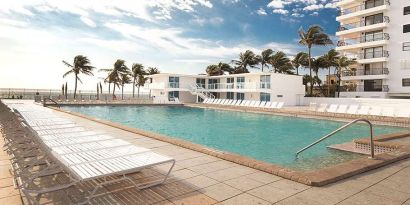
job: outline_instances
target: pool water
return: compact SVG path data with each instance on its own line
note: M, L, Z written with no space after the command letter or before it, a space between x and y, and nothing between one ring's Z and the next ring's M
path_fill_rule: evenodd
M234 153L297 170L306 171L319 169L364 156L327 148L328 145L350 142L355 138L369 137L369 127L364 124L357 124L348 128L302 153L299 158L295 160L295 153L302 148L323 136L345 124L341 122L280 116L209 109L195 108L179 106L67 106L62 109L80 113L118 123L128 126L158 133L185 140L219 150ZM375 135L399 132L405 128L382 126L374 126Z

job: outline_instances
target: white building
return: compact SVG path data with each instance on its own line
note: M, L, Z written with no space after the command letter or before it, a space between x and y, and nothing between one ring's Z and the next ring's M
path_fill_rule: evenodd
M225 75L218 76L196 75L188 75L161 73L162 74L151 75L149 80L146 84L144 88L149 89L155 100L160 100L171 101L176 97L182 102L190 103L195 102L200 102L209 97L228 99L267 101L272 101L283 102L287 105L297 105L305 93L302 76L273 73L252 73Z
M349 57L357 58L357 65L353 66L354 70L349 70L342 72L341 78L344 92L341 92L341 97L365 97L388 98L406 98L410 97L410 0L342 0L336 4L340 7L340 15L335 19L340 22L340 27L336 35L339 39L337 46L337 50Z

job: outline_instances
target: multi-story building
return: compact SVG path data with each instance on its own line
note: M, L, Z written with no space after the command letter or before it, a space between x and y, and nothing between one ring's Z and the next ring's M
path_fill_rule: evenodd
M341 23L336 35L339 39L336 50L343 54L357 60L357 64L345 70L341 73L342 87L341 97L367 97L390 98L406 98L410 97L410 0L342 0L336 4L340 9L340 15L335 19Z
M298 105L301 99L305 94L302 76L273 73L248 73L216 76L198 75L187 75L162 73L149 76L149 79L144 88L149 89L154 100L163 101L173 101L174 98L178 98L182 102L200 102L209 97L215 98L245 100L270 101L284 102L287 105Z

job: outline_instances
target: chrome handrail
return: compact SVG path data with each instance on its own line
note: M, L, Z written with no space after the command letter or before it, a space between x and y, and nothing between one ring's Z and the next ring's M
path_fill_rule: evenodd
M300 150L296 153L296 159L297 159L299 154L304 151L315 145L332 136L342 130L352 125L352 124L362 121L360 122L365 122L369 125L370 129L370 137L371 155L372 160L374 157L374 151L373 132L373 126L371 122L369 120L365 119L356 119L337 129L325 136L307 146Z

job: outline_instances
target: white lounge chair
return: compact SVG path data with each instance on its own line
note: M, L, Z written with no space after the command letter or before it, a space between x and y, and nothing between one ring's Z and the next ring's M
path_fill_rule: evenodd
M342 114L347 113L348 105L342 104L340 104L336 111L336 113L341 113Z
M260 108L264 108L267 102L266 101L262 101L259 105L258 107Z
M274 109L277 107L278 103L279 102L272 102L269 108Z
M210 99L209 98L205 98L207 99L204 99L203 103L206 104L208 103Z
M242 106L246 106L246 103L247 105L249 101L247 100L242 100L241 104L239 105Z
M279 102L276 107L276 109L280 109L284 106L284 102Z
M327 110L325 111L327 112L331 112L332 113L336 112L337 108L338 108L338 104L331 104Z
M400 108L402 109L398 109L396 113L396 116L402 118L406 118L410 117L410 109L408 108Z
M359 106L355 104L351 104L347 110L346 113L349 114L357 114L359 107Z
M269 101L265 103L267 104L264 105L264 108L269 108L271 106L272 102Z
M328 104L324 103L322 103L322 105L321 103L317 109L317 112L325 112L327 109Z
M231 106L236 104L237 102L237 100L232 100L232 102L228 105L232 105Z
M361 105L358 111L357 110L357 114L362 115L368 115L370 110L370 106L365 105Z
M317 103L313 102L312 101L309 105L309 110L312 111L316 111L317 107Z
M247 101L244 105L244 106L249 107L250 105L253 101Z
M251 106L254 107L258 107L259 106L261 102L259 101L255 101L255 103Z
M237 106L240 106L242 102L242 100L237 100L237 102L233 105Z
M216 102L215 100L213 104L218 104L223 100L221 99L217 99Z
M382 112L382 108L379 106L372 106L369 112L370 115L379 116L380 116Z
M226 99L222 99L219 103L220 105L224 105L224 104L227 100Z

